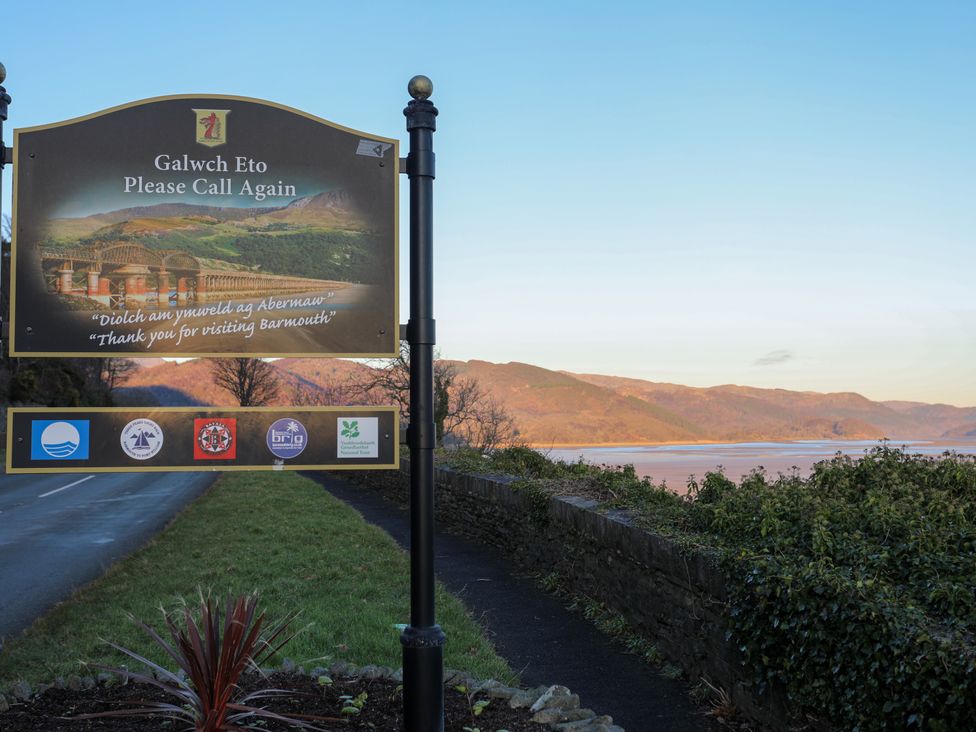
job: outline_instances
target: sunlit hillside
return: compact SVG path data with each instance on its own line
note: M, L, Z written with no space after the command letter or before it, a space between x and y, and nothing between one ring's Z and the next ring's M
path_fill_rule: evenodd
M521 363L496 364L483 361L451 362L461 378L474 379L513 416L522 439L536 445L649 443L715 441L831 439L908 439L967 438L976 436L976 408L896 402L875 402L855 393L826 394L734 386L700 388L617 377L559 372ZM281 378L281 390L275 404L374 402L383 396L356 388L368 380L370 365L339 359L283 359L273 363ZM117 400L123 404L128 395L155 393L165 405L190 404L233 405L232 397L212 384L208 362L199 360L182 363L152 361L153 367L138 369Z

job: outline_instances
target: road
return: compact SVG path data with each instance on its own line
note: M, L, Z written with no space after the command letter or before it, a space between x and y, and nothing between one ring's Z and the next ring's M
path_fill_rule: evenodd
M70 596L74 589L100 576L112 563L136 550L156 534L185 505L204 491L216 477L216 473L117 473L103 474L79 473L50 475L0 475L0 642L22 631L49 608Z

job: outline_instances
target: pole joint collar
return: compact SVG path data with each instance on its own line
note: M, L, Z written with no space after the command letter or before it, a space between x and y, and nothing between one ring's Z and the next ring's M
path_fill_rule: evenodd
M405 648L434 648L441 647L445 645L446 638L439 625L424 627L419 627L409 626L404 629L400 637L401 643Z
M433 151L427 150L410 151L406 159L406 170L407 174L410 178L421 176L435 178L435 155Z
M408 322L406 327L407 335L407 339L411 346L418 345L434 345L436 342L436 321L432 318L411 318Z

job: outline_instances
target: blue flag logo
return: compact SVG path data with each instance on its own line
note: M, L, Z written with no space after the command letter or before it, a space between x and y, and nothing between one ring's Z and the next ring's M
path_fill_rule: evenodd
M31 420L31 460L84 460L89 458L89 420Z

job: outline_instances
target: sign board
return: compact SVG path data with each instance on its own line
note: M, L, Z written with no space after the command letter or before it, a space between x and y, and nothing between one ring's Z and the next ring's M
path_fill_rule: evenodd
M344 128L302 112L260 100L216 95L162 97L133 103L64 122L14 131L13 277L10 344L12 356L394 356L398 349L398 141Z
M399 466L399 415L394 407L321 407L229 408L189 407L163 408L12 408L8 410L6 471L12 473L197 471L210 470L222 471L394 469Z

